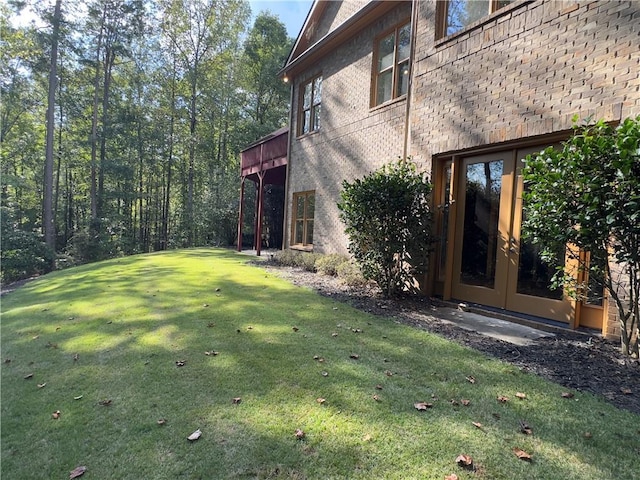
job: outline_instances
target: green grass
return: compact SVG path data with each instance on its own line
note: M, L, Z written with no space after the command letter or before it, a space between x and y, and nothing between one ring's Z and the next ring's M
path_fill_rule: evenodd
M2 302L1 475L8 479L63 479L79 464L88 467L83 479L245 479L252 478L441 479L454 472L461 479L603 479L638 478L639 416L615 408L592 396L575 391L574 399L563 399L561 387L428 333L364 313L292 285L248 263L249 258L224 250L194 249L122 258L50 274L6 296ZM476 472L464 471L454 463L459 453L473 456ZM512 451L516 446L533 455L531 463L518 459ZM423 401L434 403L428 411L416 411L413 403ZM520 433L520 419L532 426L533 436ZM198 428L202 438L190 443L186 437ZM470 399L470 406L452 405L451 400ZM296 428L307 433L303 440L295 438ZM496 402L499 395L508 396L508 403ZM515 397L517 391L527 394L522 401ZM51 417L56 410L62 411L59 420Z

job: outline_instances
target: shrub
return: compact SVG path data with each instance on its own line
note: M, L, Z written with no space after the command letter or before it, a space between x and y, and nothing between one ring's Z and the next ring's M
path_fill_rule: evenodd
M349 239L349 250L360 267L365 278L375 280L385 296L397 295L406 289L415 289L415 281L423 279L427 271L427 264L432 242L431 229L431 210L428 202L432 187L411 161L401 159L351 183L344 181L342 185L341 201L338 205L340 216L346 227L345 231Z
M366 285L368 281L364 276L356 264L351 261L345 261L337 266L336 270L336 274L340 281L349 286L357 287Z
M523 173L526 188L524 198L525 220L523 224L524 231L534 243L542 247L545 258L552 264L564 264L564 258L556 258L559 252L567 256L577 265L579 271L588 272L588 278L601 288L606 289L617 307L621 330L622 349L625 354L639 357L640 293L640 116L635 119L627 119L616 128L602 121L589 126L575 127L574 135L560 149L548 148L538 154L527 156ZM588 295L589 282L579 282L575 275L560 267L554 280L579 298ZM583 252L590 252L591 262L587 258ZM569 244L578 248L565 248Z
M317 258L315 265L317 272L326 275L332 276L336 276L338 267L344 263L348 263L350 261L346 256L338 254L329 254L325 255L322 255Z
M302 268L307 271L316 272L316 268L315 264L320 255L309 252L300 252L292 250L282 250L274 254L272 261L278 265Z
M55 252L42 241L39 235L33 232L28 232L17 230L11 231L3 231L2 240L1 260L2 283L11 282L27 278L36 275L46 273L52 270L55 258Z

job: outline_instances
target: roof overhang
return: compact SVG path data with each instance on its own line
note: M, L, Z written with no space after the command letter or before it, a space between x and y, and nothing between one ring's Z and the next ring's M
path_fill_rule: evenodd
M309 37L308 32L324 11L327 2L316 0L313 5L301 32L284 67L277 74L286 81L293 78L352 37L379 18L396 7L402 1L396 0L392 1L386 0L371 1L333 30L312 45L306 45L305 40Z

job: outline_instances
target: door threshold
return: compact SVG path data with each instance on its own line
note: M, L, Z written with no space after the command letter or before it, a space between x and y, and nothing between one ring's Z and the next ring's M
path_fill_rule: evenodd
M564 333L569 332L594 337L602 337L602 331L585 327L579 327L576 329L571 329L568 323L559 322L551 319L510 311L495 307L452 299L448 301L433 298L432 300L443 306L461 309L461 305L464 305L464 310L470 312L500 319L552 333Z

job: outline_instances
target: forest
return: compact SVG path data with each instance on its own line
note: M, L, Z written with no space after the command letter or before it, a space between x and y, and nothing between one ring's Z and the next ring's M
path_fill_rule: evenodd
M239 152L254 141L287 123L290 89L278 76L293 43L279 17L263 11L253 20L249 3L244 0L91 0L87 2L56 0L29 3L12 0L0 6L1 103L0 118L2 281L7 282L60 267L142 252L210 245L232 245L236 240L239 199ZM35 18L28 23L15 21L27 8ZM251 230L253 221L249 213L246 230Z

